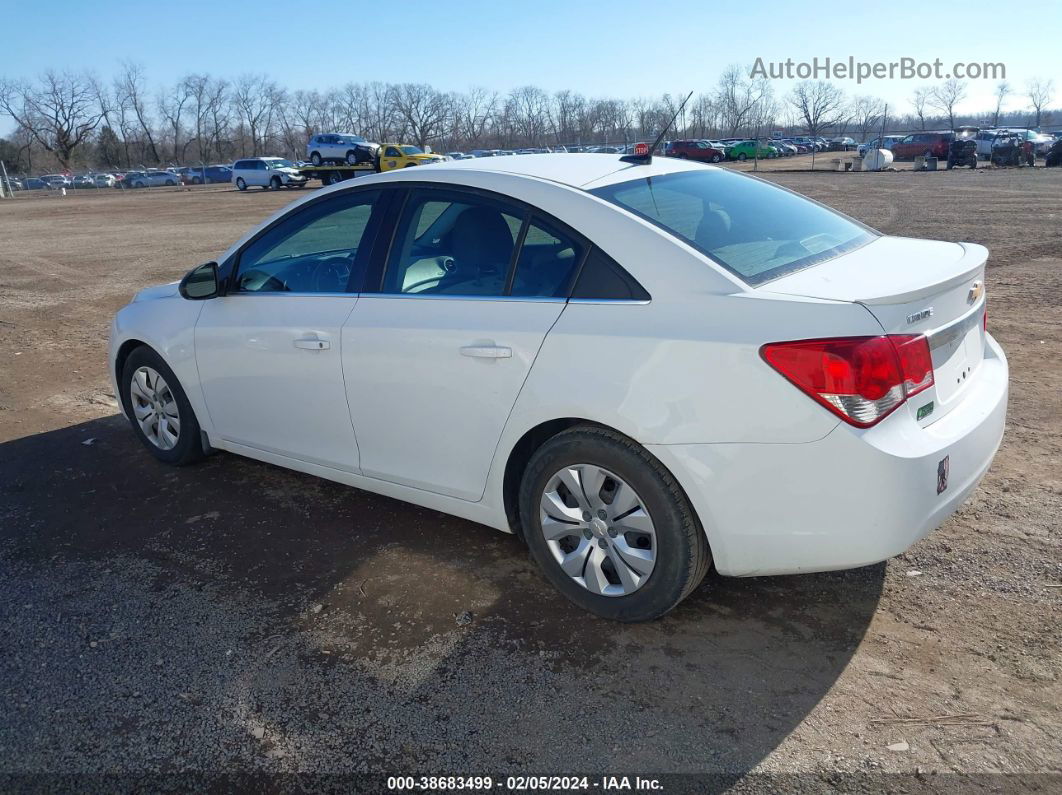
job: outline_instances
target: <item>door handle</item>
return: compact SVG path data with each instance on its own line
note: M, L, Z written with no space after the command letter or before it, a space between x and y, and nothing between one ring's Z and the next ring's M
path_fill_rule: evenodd
M512 357L512 351L511 347L492 345L473 345L469 346L464 346L460 348L461 355L476 358L499 359Z
M318 351L330 349L331 345L330 341L314 337L308 338L297 339L293 341L294 347L301 349Z

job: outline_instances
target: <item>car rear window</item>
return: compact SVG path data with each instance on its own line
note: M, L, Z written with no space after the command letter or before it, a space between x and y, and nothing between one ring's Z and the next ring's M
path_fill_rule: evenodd
M753 287L833 258L869 243L878 233L819 204L773 184L724 169L700 169L628 181L595 189L590 192L647 220L695 248Z

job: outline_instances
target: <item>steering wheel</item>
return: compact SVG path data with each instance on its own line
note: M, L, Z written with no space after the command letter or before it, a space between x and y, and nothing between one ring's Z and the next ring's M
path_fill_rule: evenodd
M349 257L333 257L322 261L314 268L313 283L316 292L345 292L347 287L351 271L351 263Z

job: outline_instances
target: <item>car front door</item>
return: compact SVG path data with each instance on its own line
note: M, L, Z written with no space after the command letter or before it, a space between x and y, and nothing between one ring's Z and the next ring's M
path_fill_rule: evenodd
M299 208L250 241L236 256L226 296L205 301L195 329L196 360L208 412L216 433L227 442L339 470L357 472L358 453L344 386L341 353L341 329L354 307L382 210L379 191L358 190L325 197Z
M481 498L494 451L505 423L547 333L563 311L570 281L585 247L521 206L480 193L416 186L409 190L376 291L365 290L343 330L343 355L349 403L359 441L362 474L470 501Z

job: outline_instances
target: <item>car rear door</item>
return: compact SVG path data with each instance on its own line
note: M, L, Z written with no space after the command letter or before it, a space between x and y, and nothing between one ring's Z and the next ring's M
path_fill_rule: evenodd
M534 217L528 208L479 192L420 186L409 189L389 253L378 263L381 273L375 290L366 289L343 329L342 346L349 407L358 436L363 475L472 501L481 499L494 451L506 421L546 335L565 307L569 282L586 248L570 234Z
M383 211L379 191L358 189L330 195L304 205L259 234L237 253L226 296L205 301L195 329L195 354L204 396L215 432L226 442L247 448L247 452L261 451L352 473L358 470L358 453L343 381L341 328L358 301L357 293Z

